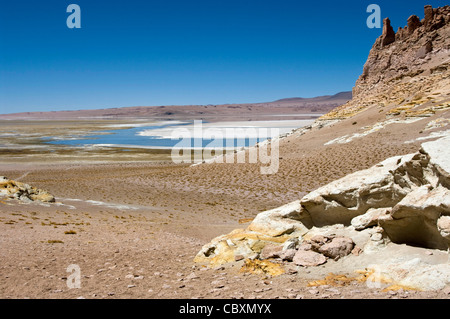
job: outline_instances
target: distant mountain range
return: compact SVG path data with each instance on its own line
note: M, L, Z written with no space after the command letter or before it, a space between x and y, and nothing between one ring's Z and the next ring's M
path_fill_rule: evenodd
M38 119L40 120L90 118L109 118L113 119L130 118L196 119L226 118L227 120L234 119L244 119L251 120L266 116L272 116L286 114L299 114L311 113L324 114L336 107L344 104L352 98L351 92L341 92L334 95L327 95L310 98L304 98L298 97L281 99L271 102L238 104L208 105L175 105L153 106L141 106L114 108L87 110L63 111L39 112L28 112L0 115L0 119Z
M310 98L295 97L291 98L287 98L274 101L274 103L279 102L287 102L291 103L304 102L317 102L338 103L342 103L342 104L352 99L352 92L350 91L345 91L332 95L327 95Z

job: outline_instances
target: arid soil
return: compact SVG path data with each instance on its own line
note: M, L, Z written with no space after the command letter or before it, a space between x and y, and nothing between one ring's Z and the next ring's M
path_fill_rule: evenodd
M89 163L89 156L84 155L86 162L53 163L44 157L35 162L14 164L10 162L0 164L0 174L48 191L56 197L56 203L40 204L36 202L27 204L11 199L0 200L0 239L1 243L0 298L294 298L448 298L448 291L426 292L404 290L388 291L368 287L366 283L357 281L358 274L350 267L333 262L317 267L300 267L275 278L240 272L242 263L212 269L193 263L193 258L203 245L213 238L237 228L245 228L250 220L259 212L285 204L324 184L358 170L369 167L390 156L415 152L419 149L420 142L404 143L424 135L423 130L432 117L409 124L392 124L379 131L345 144L324 144L336 137L357 132L375 120L366 114L298 136L294 134L282 140L280 147L280 165L277 174L261 175L258 164L205 164L193 167L186 164L177 166L169 161L150 162L146 161L111 162L106 159L101 163ZM66 268L71 264L79 265L81 273L80 288L69 288L67 282L71 274ZM346 276L346 280L335 280L317 287L307 285L312 281L325 278L330 272Z

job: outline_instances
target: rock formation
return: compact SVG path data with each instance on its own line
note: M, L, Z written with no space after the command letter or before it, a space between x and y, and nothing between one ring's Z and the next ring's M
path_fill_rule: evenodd
M390 22L389 18L385 18L383 21L383 33L381 37L381 47L384 47L394 42L395 40L395 33L390 23Z
M352 100L323 116L322 120L349 118L369 108L379 108L391 117L393 113L388 112L393 108L402 107L404 111L416 112L426 108L437 109L450 107L449 98L447 94L450 84L450 63L449 59L450 51L450 6L435 8L425 5L425 18L421 21L416 15L408 17L407 26L401 28L395 33L390 25L390 21L387 17L384 22L382 35L376 40L370 52L362 72L353 89L353 96Z
M44 190L35 188L27 184L12 180L5 177L0 177L0 196L5 196L26 202L36 201L47 202L54 202L55 200L54 196Z
M390 158L368 169L351 174L324 186L287 205L258 214L247 229L238 229L229 234L215 238L212 242L204 246L195 258L196 262L218 265L244 259L258 259L279 258L299 266L316 266L326 263L327 259L337 260L350 254L357 255L367 250L371 250L375 242L391 242L443 250L450 248L450 147L450 135L435 141L424 143L419 152ZM322 230L341 224L344 235L326 235ZM446 278L450 281L450 270Z

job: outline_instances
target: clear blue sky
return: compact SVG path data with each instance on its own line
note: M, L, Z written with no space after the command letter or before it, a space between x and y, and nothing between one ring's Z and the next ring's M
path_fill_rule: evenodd
M159 0L117 0L111 1L89 0L53 0L25 1L2 1L0 8L0 113L121 107L125 106L211 104L261 102L296 96L309 97L351 90L363 67L373 42L381 33L381 29L370 29L366 26L367 6L372 3L380 5L382 18L389 16L395 29L405 25L411 13L423 18L423 6L430 3L434 7L445 5L444 1L391 0L315 1L306 2L297 0ZM81 7L81 29L68 29L66 7L73 2Z

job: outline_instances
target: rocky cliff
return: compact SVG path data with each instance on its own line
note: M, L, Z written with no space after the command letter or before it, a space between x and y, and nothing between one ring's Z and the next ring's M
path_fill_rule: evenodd
M411 116L418 114L432 114L435 110L450 107L450 95L448 94L450 86L450 6L435 8L425 6L424 18L422 20L416 15L409 16L406 27L394 31L388 18L384 19L382 35L375 42L370 52L362 72L353 89L353 99L322 117L324 119L344 119L350 117L367 109L377 107L388 116L398 116L402 111Z

